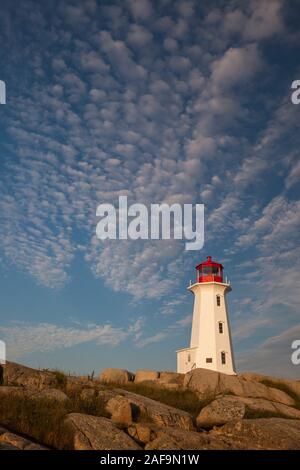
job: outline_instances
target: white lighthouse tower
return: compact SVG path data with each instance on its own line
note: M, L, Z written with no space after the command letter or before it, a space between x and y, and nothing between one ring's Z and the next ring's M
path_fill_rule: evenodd
M190 346L189 348L181 349L177 351L177 371L180 373L186 373L195 368L204 368L232 375L236 374L235 369L231 337L226 298L226 294L232 290L228 281L223 282L223 268L222 264L214 262L209 255L206 261L199 264L196 268L197 273L196 282L187 288L194 294L194 305Z

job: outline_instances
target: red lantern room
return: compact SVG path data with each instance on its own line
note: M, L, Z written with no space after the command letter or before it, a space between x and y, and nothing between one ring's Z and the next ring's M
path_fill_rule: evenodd
M207 261L203 262L196 266L197 277L197 281L198 283L209 282L223 282L223 265L219 263L213 262L211 256L207 256Z

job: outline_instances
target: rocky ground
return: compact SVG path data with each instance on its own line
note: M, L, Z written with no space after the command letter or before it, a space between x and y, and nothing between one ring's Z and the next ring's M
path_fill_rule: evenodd
M104 369L98 378L69 376L56 371L36 370L13 363L7 363L0 371L0 450L41 450L54 449L97 450L179 449L190 450L225 449L300 449L300 381L292 381L250 373L230 376L203 369L196 369L185 375L171 372L139 371L135 374L121 369Z

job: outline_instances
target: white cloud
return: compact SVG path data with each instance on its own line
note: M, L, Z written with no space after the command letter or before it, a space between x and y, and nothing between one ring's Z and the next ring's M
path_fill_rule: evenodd
M137 347L142 348L143 348L150 345L155 343L160 342L166 338L167 334L164 332L159 332L154 335L147 338L145 338L141 340L137 343Z
M238 357L237 363L239 371L253 371L264 374L282 377L282 376L297 379L299 378L299 366L293 365L291 360L291 356L293 351L291 347L293 341L300 339L300 325L296 325L284 330L280 333L267 339L254 351L250 351L239 358Z
M218 89L225 89L237 84L243 83L254 76L262 67L262 61L256 44L250 44L243 47L230 47L226 52L223 57L213 62L212 67L212 79L214 86Z
M145 20L152 16L153 12L152 5L150 1L148 0L128 0L129 5L132 13L135 19Z
M251 40L257 40L267 38L284 31L284 26L281 11L284 3L283 0L252 0L251 5L251 15L248 21L247 21L243 30L244 37Z
M259 37L263 34L259 26L260 14L268 38L279 29L280 3L274 0L274 6L268 7L264 1L246 8L231 4L223 11L215 9L203 20L192 14L197 2L177 2L172 17L166 13L169 3L164 2L158 15L149 1L130 1L119 6L109 5L101 7L103 22L98 23L95 2L81 5L83 20L81 27L88 25L84 40L79 33L79 9L61 13L62 25L66 14L69 18L64 28L54 25L49 45L64 44L56 58L51 54L52 69L47 70L47 82L35 82L16 98L7 129L13 140L18 164L12 163L6 180L12 194L2 196L0 232L6 258L47 286L59 287L68 281L78 242L76 236L79 231L84 254L95 275L101 277L111 289L128 292L137 298L157 298L174 291L190 267L189 262L175 280L169 273L175 261L182 262L182 247L175 243L120 244L118 248L91 242L96 223L95 209L100 202L114 202L121 192L140 202L199 202L199 197L205 197L208 226L207 240L217 238L219 246L223 246L222 231L233 231L231 249L237 239L247 247L256 239L248 225L260 217L244 216L250 208L246 199L249 186L259 180L270 164L283 155L278 150L275 156L272 147L280 137L299 125L296 110L280 104L257 139L238 126L242 122L255 134L256 116L247 97L248 84L260 70L263 60ZM235 35L233 44L227 38L238 31L233 27L237 19L242 20L242 31L247 22L247 35L257 33L257 44L246 44ZM26 52L29 57L37 57L36 66L41 69L47 59L36 41ZM291 180L296 182L297 171L294 161L284 163ZM215 34L214 29L223 19L228 31ZM243 97L233 87L238 84L245 85ZM278 235L265 232L264 243ZM221 185L213 184L212 177L221 180ZM132 17L126 12L126 5L131 9Z
M143 26L135 24L131 24L127 37L129 44L135 47L143 47L147 45L152 42L153 35L150 31L143 27Z
M76 328L72 327L66 327L48 323L27 325L25 324L4 327L0 327L1 336L5 341L7 345L8 353L9 358L17 358L29 354L37 352L54 351L58 349L67 348L92 341L99 345L105 345L116 346L127 338L129 333L121 328L116 328L109 324L101 326L99 325L92 325L89 327Z
M299 182L300 178L300 161L295 161L297 162L293 163L290 171L288 175L285 180L286 187L289 189L290 188Z
M107 65L98 53L94 51L87 52L89 53L84 52L81 54L80 59L83 71L98 72L98 73L107 72L109 69L109 65Z
M169 38L167 38L165 39L163 44L165 49L168 51L176 51L176 50L178 47L178 43L176 39L167 37Z
M103 31L99 34L99 38L102 50L106 53L107 59L116 70L121 74L123 78L130 79L142 79L146 77L147 73L145 68L141 64L136 64L132 57L131 51L127 47L124 41L118 40L113 40L111 33L107 31Z
M150 336L141 338L136 343L137 348L143 348L154 343L160 342L166 339L171 336L178 335L181 333L183 328L190 327L192 320L192 315L189 314L170 324L165 328L163 330L156 333Z
M269 328L273 325L273 320L269 316L265 317L264 316L260 317L256 316L245 319L245 318L239 320L235 326L232 330L232 335L235 343L239 342L246 338L251 337L253 333L262 328Z
M187 1L179 1L181 2L177 3L177 7L179 12L182 16L187 18L192 17L195 13L195 5L193 1L185 0Z

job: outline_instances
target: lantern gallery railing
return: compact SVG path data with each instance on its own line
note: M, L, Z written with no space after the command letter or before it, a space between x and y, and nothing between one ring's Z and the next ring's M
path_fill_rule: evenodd
M203 275L197 276L196 281L196 283L211 282L219 282L223 283L228 284L230 285L230 281L228 281L227 275L224 280L223 276L221 276L213 274L209 274L207 275ZM193 283L191 280L190 281L189 285L191 286Z

